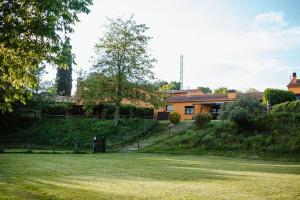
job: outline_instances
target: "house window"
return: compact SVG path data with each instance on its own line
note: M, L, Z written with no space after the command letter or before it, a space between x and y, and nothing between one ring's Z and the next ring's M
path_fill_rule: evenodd
M167 105L166 108L167 113L168 112L172 112L173 110L173 105Z
M186 115L190 115L194 114L194 106L185 106L185 113Z

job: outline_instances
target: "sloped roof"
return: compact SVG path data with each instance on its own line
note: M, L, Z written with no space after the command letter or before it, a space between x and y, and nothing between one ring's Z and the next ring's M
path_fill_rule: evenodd
M232 101L232 99L228 99L228 95L226 94L207 94L209 95L204 95L186 96L174 96L170 97L167 101L170 103L189 102L197 102L216 101ZM247 93L237 94L240 95L245 95L253 97L258 99L261 100L263 96L263 92L257 92L253 93Z
M190 92L198 91L202 91L199 89L189 89L185 90L173 90L167 91L167 93L172 94L182 94Z
M288 89L290 87L295 87L300 86L300 79L296 79L296 83L293 83L292 81L287 85Z
M217 94L215 95L203 95L187 96L173 96L168 99L168 102L172 103L179 102L188 102L195 101L193 102L203 101L220 100L227 100L227 94Z
M254 92L252 93L243 93L240 95L245 95L250 96L256 98L260 100L263 98L263 92Z

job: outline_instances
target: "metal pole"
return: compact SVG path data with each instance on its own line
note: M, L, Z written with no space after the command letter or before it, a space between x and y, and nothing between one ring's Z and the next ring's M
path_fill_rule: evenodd
M78 153L79 151L78 150L78 146L76 141L75 143L75 151L73 152Z
M53 148L53 153L56 153L56 145L54 141Z
M0 149L0 153L4 153L4 146L2 141L1 140Z
M28 153L32 152L31 147L30 141L28 141L27 146L27 151Z
M182 91L183 89L183 55L180 55L180 87Z

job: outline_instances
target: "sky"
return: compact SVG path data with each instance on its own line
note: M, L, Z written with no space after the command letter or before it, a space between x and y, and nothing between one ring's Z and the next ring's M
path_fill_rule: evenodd
M77 72L81 69L88 71L92 65L92 57L94 53L94 47L105 30L103 26L107 17L113 18L120 17L129 18L132 14L137 23L145 24L150 28L147 33L154 38L149 42L150 53L158 60L153 71L158 79L169 81L179 81L180 73L180 55L184 55L184 89L191 89L200 86L213 88L224 87L244 91L249 88L255 88L261 91L267 88L276 88L285 89L293 72L300 72L300 0L253 0L249 1L243 0L94 0L94 4L90 7L91 11L88 15L82 13L79 18L80 22L74 26L75 32L70 36L76 63L73 74L73 86L76 85ZM53 81L56 72L54 68L48 67L44 79Z

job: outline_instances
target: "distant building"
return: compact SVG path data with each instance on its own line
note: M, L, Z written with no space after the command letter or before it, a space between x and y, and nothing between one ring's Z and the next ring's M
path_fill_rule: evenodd
M189 90L173 90L168 92L169 96L166 106L162 108L157 111L158 119L161 117L168 117L168 113L174 112L178 112L181 116L181 120L189 120L193 118L193 116L199 113L212 113L216 118L219 114L221 105L226 104L224 103L232 102L236 100L238 94L234 90L230 90L228 94L204 94L201 90L195 89ZM243 93L238 95L246 95L254 97L261 101L263 96L263 92L257 92L253 93Z
M289 91L293 92L296 96L297 99L300 99L300 79L297 79L297 74L294 72L292 75L290 82L287 86L288 90Z

